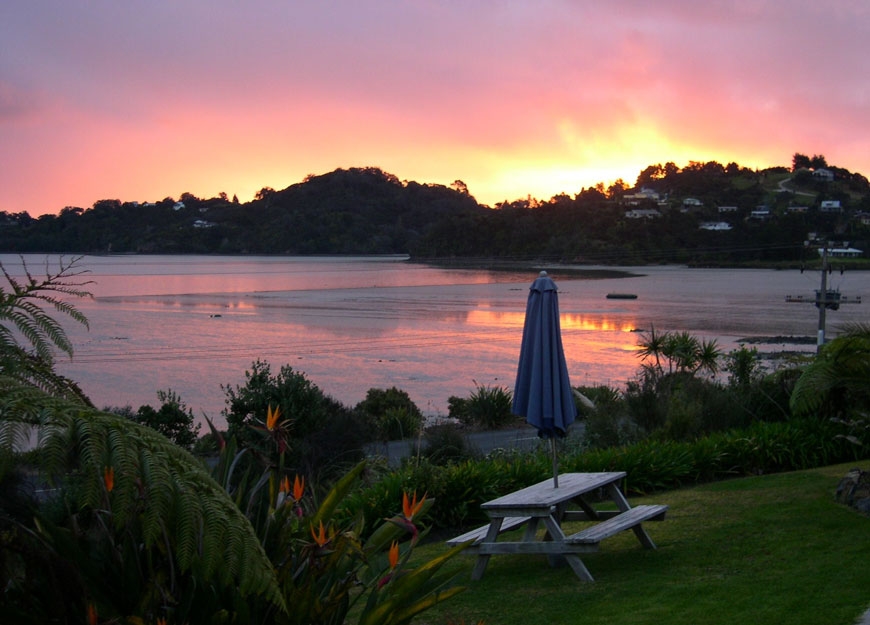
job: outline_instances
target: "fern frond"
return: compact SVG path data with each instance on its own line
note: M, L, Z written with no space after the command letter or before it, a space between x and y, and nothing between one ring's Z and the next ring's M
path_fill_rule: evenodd
M29 440L32 430L32 426L26 423L11 421L0 419L0 452L13 453L22 451Z
M0 423L38 423L40 427L40 467L64 475L79 474L82 487L80 504L95 509L105 504L104 466L111 460L116 471L115 488L111 494L111 511L116 525L137 519L143 524L141 540L147 548L168 541L173 568L182 574L202 574L204 582L235 587L264 596L282 610L286 610L274 569L249 521L199 460L155 431L114 414L102 412L75 402L51 396L7 377L0 376Z
M22 262L27 280L23 283L14 277L0 263L0 269L5 277L10 291L0 288L0 323L4 328L7 337L11 336L9 324L22 335L41 358L51 361L52 355L52 346L72 356L73 347L61 324L46 312L45 308L52 308L79 323L88 326L87 317L61 296L89 297L90 293L82 289L88 282L70 282L70 279L81 274L74 269L77 258L66 264L61 261L57 274L47 273L45 279L39 282L32 276L23 261Z

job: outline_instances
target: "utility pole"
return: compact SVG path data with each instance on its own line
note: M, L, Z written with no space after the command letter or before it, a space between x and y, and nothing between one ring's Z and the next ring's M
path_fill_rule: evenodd
M815 291L815 297L811 299L802 295L786 295L786 302L801 303L814 303L819 310L818 332L817 339L817 353L820 352L825 343L826 310L829 308L834 311L838 310L842 304L861 304L861 296L851 297L842 295L838 289L829 290L828 285L828 276L830 269L828 260L829 254L829 240L812 237L805 243L806 247L821 245L819 252L821 256L821 284L819 289ZM805 270L801 267L801 274ZM845 271L841 268L841 274Z
M825 238L822 242L823 247L822 252L821 283L817 304L819 311L817 346L817 353L820 352L825 341L826 310L828 301L827 284L827 262L828 242Z

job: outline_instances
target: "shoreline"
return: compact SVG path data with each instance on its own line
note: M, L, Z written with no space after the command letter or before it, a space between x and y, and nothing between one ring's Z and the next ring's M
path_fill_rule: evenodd
M441 269L489 271L511 273L538 271L547 271L551 277L566 276L576 279L615 279L633 277L641 277L647 274L623 268L589 265L554 263L549 263L542 261L501 261L497 259L486 258L439 260L430 260L410 258L408 262L412 262Z

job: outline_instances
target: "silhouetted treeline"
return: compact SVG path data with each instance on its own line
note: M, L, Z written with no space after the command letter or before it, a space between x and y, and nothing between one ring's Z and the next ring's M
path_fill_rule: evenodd
M538 259L590 263L713 262L798 260L806 253L803 244L811 231L849 241L852 246L865 247L870 235L870 189L866 178L842 169L818 167L820 158L796 154L792 168L774 168L758 172L734 164L702 163L652 165L641 172L633 188L620 180L606 189L601 185L542 201L530 198L488 206L479 205L460 180L449 186L403 181L377 168L341 169L309 179L280 191L263 188L254 200L243 204L224 195L204 200L185 192L181 198L146 203L99 200L91 208L67 207L58 214L32 218L26 213L0 213L0 252L97 254L106 253L337 254L409 254L416 259L491 258L505 261ZM818 166L808 170L803 159Z

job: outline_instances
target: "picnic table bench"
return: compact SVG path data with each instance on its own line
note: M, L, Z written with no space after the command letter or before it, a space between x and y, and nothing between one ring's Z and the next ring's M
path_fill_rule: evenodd
M484 503L480 506L490 518L490 523L446 541L450 546L469 543L468 552L478 555L471 579L481 579L491 556L499 554L543 554L562 557L582 581L595 581L578 554L597 551L601 541L618 533L631 529L645 548L656 549L655 544L642 526L645 521L662 521L668 509L668 505L640 505L632 508L619 487L619 482L625 478L625 472L603 472L599 473L571 473L559 475L559 486L555 487L550 479ZM616 506L617 510L596 510L588 499L591 493L603 491ZM567 537L562 529L562 523L567 521L591 521L595 523ZM520 540L498 541L500 535L523 526L525 530ZM545 529L542 539L538 539L538 529L542 522ZM568 504L576 504L580 509L568 509Z

